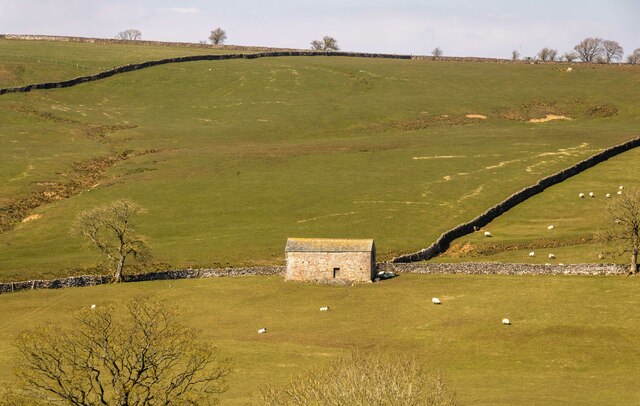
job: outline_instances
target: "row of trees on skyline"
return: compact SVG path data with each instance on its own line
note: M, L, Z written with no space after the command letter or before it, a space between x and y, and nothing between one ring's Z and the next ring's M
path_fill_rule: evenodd
M573 48L573 50L560 55L556 49L545 47L538 52L536 59L543 62L562 61L571 62L579 60L583 62L592 63L611 63L622 60L624 55L624 51L621 45L616 41L590 37L584 39ZM640 48L633 51L627 58L627 63L634 64L640 63ZM512 53L512 60L520 60L520 54L516 49ZM524 60L534 60L534 58L529 57L525 57Z
M616 41L599 38L587 37L570 50L560 55L557 49L546 47L542 48L535 57L523 57L527 61L538 60L544 62L562 61L573 62L578 60L590 63L611 63L623 60L624 51L621 45ZM311 50L324 51L336 51L340 49L335 38L327 35L320 40L311 40ZM211 31L207 41L199 41L203 44L223 45L227 39L226 31L219 26ZM115 38L123 40L142 40L142 34L140 30L128 29L118 33ZM640 47L626 57L626 62L632 64L640 64ZM443 51L439 46L431 50L431 55L435 58L443 56ZM511 59L514 61L522 59L519 51L513 49Z

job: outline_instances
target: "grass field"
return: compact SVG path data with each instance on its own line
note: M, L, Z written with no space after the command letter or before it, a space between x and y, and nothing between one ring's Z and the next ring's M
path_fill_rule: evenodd
M640 293L640 279L620 277L587 277L420 275L405 274L388 281L351 287L325 286L283 281L278 277L252 277L152 282L45 291L29 291L0 295L0 385L8 384L15 353L10 343L19 331L48 321L69 327L73 310L93 304L100 306L110 301L120 305L124 300L141 295L160 296L181 309L182 321L198 328L236 362L236 369L223 404L244 404L255 401L254 395L259 386L269 381L281 382L303 369L330 361L340 354L356 348L407 354L426 366L443 369L458 393L461 404L476 405L603 405L637 405L640 399L637 377L640 354L636 339L640 333L640 316L636 310ZM430 301L432 295L441 298L444 304L435 307ZM513 324L505 327L499 321L508 316ZM266 326L269 331L266 335L257 335L257 329ZM317 311L323 304L332 307L328 313Z
M69 225L79 211L120 198L130 198L149 210L137 221L163 267L281 264L286 237L318 237L375 238L381 260L428 246L441 232L473 217L523 187L607 147L638 135L639 66L578 66L569 74L562 65L493 64L321 57L280 58L183 63L156 67L70 88L0 96L0 208L9 214L0 237L0 281L83 273L100 262L98 254L81 248L82 241L68 235ZM12 72L16 64L25 65L21 75L0 74L0 81L10 84L77 77L76 61L89 69L204 50L104 45L0 41L0 71ZM535 124L525 121L554 113L574 119ZM600 181L621 182L613 172ZM591 258L577 245L576 257ZM630 160L628 170L638 170L637 160ZM466 114L483 114L487 119L467 118ZM561 238L574 240L579 234L569 234Z

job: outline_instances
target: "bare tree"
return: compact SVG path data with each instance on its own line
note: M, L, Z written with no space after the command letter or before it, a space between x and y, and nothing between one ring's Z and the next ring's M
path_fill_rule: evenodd
M438 47L437 47L433 49L431 53L434 58L435 60L443 55L443 51Z
M520 54L517 50L513 50L512 53L511 59L512 61L516 61L519 60L520 56Z
M640 64L640 48L636 49L635 49L631 55L628 55L627 60L628 63L631 64Z
M322 40L315 40L311 42L311 50L324 51L337 51L340 49L336 39L332 37L328 36L324 36Z
M545 47L538 53L538 59L543 62L548 62L553 61L556 59L557 55L557 50Z
M594 62L597 58L597 57L602 55L603 51L602 44L603 40L600 38L586 38L574 47L574 49L577 53L579 58L584 62Z
M420 405L448 406L456 404L456 395L447 385L442 373L425 371L414 360L400 357L382 356L369 353L353 353L339 359L324 368L316 368L291 379L288 385L281 386L269 385L262 389L260 396L264 404L277 405Z
M227 38L226 32L222 29L219 27L211 31L209 38L209 41L214 45L223 45Z
M215 397L227 389L226 378L230 372L230 364L209 342L198 342L198 332L177 322L177 312L165 303L148 299L128 301L126 317L117 317L112 306L83 309L74 315L75 325L70 330L49 325L22 332L14 343L20 352L16 374L23 384L25 393L37 399L53 398L53 402L74 405L182 405L215 404L219 400Z
M602 43L603 53L607 64L613 62L611 61L621 60L624 54L623 49L619 43L615 41L608 40L604 40Z
M579 57L577 53L575 52L565 52L563 55L563 59L568 62L572 62L578 59Z
M125 40L141 40L142 36L142 32L136 29L128 29L120 32L116 35L116 39Z
M88 243L99 249L107 258L111 265L113 273L113 281L117 283L122 281L125 262L130 256L143 261L149 258L150 251L144 237L136 234L132 221L132 216L145 212L141 206L126 200L119 200L112 203L82 212L77 216L72 226L72 233L85 237Z
M638 272L637 266L640 249L640 189L630 189L625 191L613 201L608 204L607 211L611 224L610 229L606 232L605 237L608 242L616 244L620 247L620 254L631 253L630 275Z

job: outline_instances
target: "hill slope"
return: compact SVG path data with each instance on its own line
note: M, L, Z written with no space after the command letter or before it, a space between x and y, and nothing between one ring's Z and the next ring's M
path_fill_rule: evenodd
M79 211L122 197L134 200L149 210L137 223L151 241L158 261L174 267L280 263L286 236L359 237L375 238L382 258L423 248L449 227L469 219L524 186L607 147L636 136L640 121L634 109L640 102L636 90L640 68L623 66L578 66L571 74L559 65L526 65L309 57L198 62L155 67L71 88L1 96L0 101L0 206L4 208L6 230L0 236L0 280L6 280L80 272L101 260L93 252L80 250L82 242L67 235L70 223ZM112 61L133 61L126 46L108 45ZM84 54L91 44L65 44L57 56ZM25 62L28 79L47 76L35 62ZM537 124L526 121L551 114L573 118ZM24 54L46 52L32 43L17 42ZM47 79L67 79L78 74L65 69ZM0 58L0 67L6 71L16 56ZM158 56L153 49L143 56ZM0 41L2 48L12 41Z

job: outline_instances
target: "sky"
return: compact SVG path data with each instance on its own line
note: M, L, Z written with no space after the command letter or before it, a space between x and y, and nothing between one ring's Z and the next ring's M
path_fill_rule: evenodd
M278 0L197 0L187 1L165 0L0 0L0 34L39 34L113 38L118 32L128 29L139 29L144 40L198 42L207 39L211 30L219 26L227 32L227 44L296 48L309 48L309 43L326 35L336 38L341 49L347 51L411 54L429 54L436 46L449 56L476 56L509 58L513 49L523 56L534 56L543 46L557 49L561 54L571 49L585 37L598 37L618 41L627 55L640 46L640 0L469 0Z

